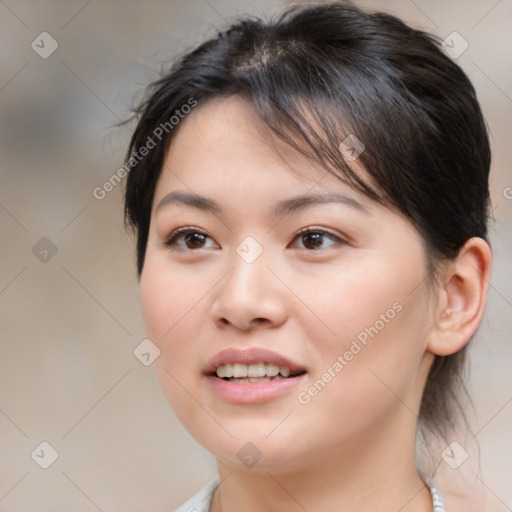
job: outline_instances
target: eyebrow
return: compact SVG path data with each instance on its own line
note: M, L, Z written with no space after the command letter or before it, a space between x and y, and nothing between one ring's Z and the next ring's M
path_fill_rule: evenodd
M370 214L368 210L359 202L353 198L337 193L325 193L321 194L311 194L298 196L283 200L277 203L274 209L274 214L283 216L290 213L302 210L315 205L327 203L336 203L345 205L365 214ZM159 203L156 209L156 213L163 207L172 204L186 205L202 211L208 211L215 214L222 214L222 208L216 201L199 195L186 193L177 191L173 191L165 196Z
M163 207L172 204L180 204L189 206L204 211L209 211L216 214L222 212L222 209L218 203L211 199L206 198L202 196L176 191L174 191L166 195L159 203L155 211L158 212Z
M316 194L311 194L294 197L281 201L276 205L275 212L278 215L285 215L293 212L302 210L310 206L327 203L336 203L345 205L363 213L369 214L369 211L359 202L353 198L342 194L334 193L328 193Z

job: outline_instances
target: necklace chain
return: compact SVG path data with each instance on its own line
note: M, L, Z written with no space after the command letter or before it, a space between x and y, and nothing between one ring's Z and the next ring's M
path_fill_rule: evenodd
M445 509L443 500L440 491L432 484L429 486L433 502L433 512L445 512Z

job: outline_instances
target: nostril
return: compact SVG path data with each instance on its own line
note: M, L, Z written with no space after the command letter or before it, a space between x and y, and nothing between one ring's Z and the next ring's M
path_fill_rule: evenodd
M259 317L253 320L252 323L256 324L257 325L263 324L269 321L268 320L268 319Z
M220 317L218 320L218 325L223 327L234 326L238 326L242 330L248 330L263 326L271 322L268 318L260 317L254 318L248 323L244 322L240 322L240 323L233 321L228 320L226 317Z

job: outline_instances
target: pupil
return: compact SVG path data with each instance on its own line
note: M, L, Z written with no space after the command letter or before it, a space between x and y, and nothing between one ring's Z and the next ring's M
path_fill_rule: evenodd
M307 246L309 245L314 248L318 248L321 244L321 239L323 235L320 233L312 233L314 234L308 233L310 234L306 234L303 240L305 241L308 239L313 243L308 244L306 241L305 245Z
M191 233L193 234L189 234L186 238L187 245L195 247L200 247L204 241L204 235L203 235L199 233Z

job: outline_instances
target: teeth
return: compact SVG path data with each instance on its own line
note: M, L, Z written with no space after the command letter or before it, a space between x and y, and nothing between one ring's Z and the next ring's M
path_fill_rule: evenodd
M266 365L263 363L259 363L257 364L252 364L248 366L247 375L249 377L255 378L256 377L264 377L266 374Z
M248 373L248 365L236 363L232 365L233 377L238 378L243 377L247 377Z
M283 377L288 377L290 374L290 370L288 368L284 367L280 367L279 372L280 370L281 375L285 376Z
M260 363L247 365L239 363L230 363L218 367L215 374L220 378L232 378L236 379L240 382L259 382L268 380L272 377L280 378L283 377L289 377L291 373L290 369L286 367L280 367L274 364L267 364L263 362Z
M223 378L228 378L233 376L233 371L232 364L228 363L228 364L222 366L217 369L217 373L218 377Z
M228 378L232 377L233 375L233 365L229 363L225 365L224 366L225 370L224 371L225 375L224 376Z
M280 370L279 366L272 364L266 364L266 375L269 376L276 376L278 375Z

